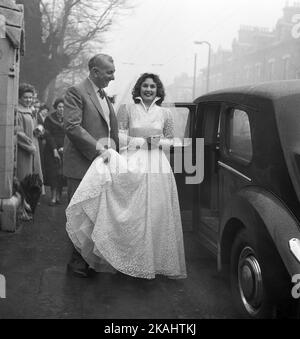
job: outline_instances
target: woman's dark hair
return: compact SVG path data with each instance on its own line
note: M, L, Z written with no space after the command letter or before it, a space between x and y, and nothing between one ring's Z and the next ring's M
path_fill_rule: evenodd
M157 87L157 95L160 99L155 103L160 106L163 101L165 97L165 92L164 87L158 75L151 73L145 73L140 76L135 85L132 91L132 96L135 103L139 103L139 100L136 98L141 96L141 88L142 84L146 79L150 78L153 80Z
M53 106L55 110L56 108L57 110L57 106L61 103L64 103L64 99L62 98L57 98L54 102Z
M31 85L27 83L21 83L19 86L19 92L18 90L19 98L21 98L25 93L29 93L28 92L33 94L34 96L35 92L35 88Z
M47 109L49 112L49 108L46 104L42 103L41 104L41 105L39 109L39 113L40 112L45 109Z

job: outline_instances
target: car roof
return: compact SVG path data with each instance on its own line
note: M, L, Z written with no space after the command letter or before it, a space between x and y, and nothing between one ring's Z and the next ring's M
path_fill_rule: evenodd
M248 104L250 98L262 99L266 99L274 102L287 97L299 94L300 96L300 80L282 80L284 81L279 81L260 83L259 84L236 87L224 89L208 93L198 98L194 102L196 103L208 101L212 101L235 100L242 104L243 102Z

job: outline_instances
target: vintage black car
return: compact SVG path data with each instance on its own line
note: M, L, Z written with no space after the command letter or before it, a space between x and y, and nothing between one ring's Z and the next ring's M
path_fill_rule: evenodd
M204 179L201 184L187 185L181 173L176 176L183 215L188 209L192 210L193 229L203 244L216 256L219 271L230 279L234 302L243 315L254 318L276 317L290 309L287 305L293 304L292 287L292 278L300 273L300 80L274 82L213 92L196 99L193 104L176 104L178 108L189 110L188 127L185 132L185 136L191 136L194 144L196 138L204 138ZM174 154L179 151L175 147Z

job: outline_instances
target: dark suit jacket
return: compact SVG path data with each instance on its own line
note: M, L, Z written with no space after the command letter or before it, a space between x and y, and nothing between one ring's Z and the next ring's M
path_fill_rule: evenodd
M86 79L77 86L71 87L67 90L65 97L64 118L64 126L66 134L64 145L64 162L63 174L67 177L78 179L82 179L94 158L96 154L96 145L98 140L102 138L108 138L109 134L109 129L102 110L95 92L89 79ZM110 136L118 151L118 125L114 109L110 101L106 98L110 112Z

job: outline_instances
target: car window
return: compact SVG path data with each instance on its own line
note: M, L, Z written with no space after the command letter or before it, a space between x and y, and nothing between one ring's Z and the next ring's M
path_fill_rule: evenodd
M228 133L228 150L231 156L243 161L250 162L252 159L253 152L252 148L252 144L250 124L248 115L245 111L238 109L231 109L228 118L228 124L229 128Z

